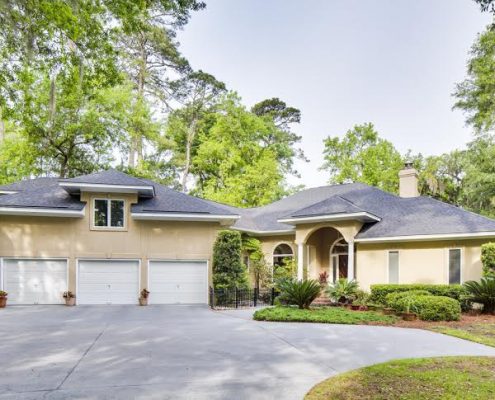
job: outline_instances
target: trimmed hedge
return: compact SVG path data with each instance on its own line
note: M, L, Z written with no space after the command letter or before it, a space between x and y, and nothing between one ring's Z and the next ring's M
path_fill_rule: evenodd
M429 292L432 296L445 296L457 300L461 305L463 311L468 311L471 307L470 301L466 299L467 291L462 285L452 285L430 284L376 284L371 286L371 291L370 302L386 305L386 296L391 293L400 292L422 290Z
M456 300L446 296L421 295L417 296L407 296L402 299L401 307L406 307L409 302L410 311L416 313L421 320L430 321L455 321L460 319L461 313L461 308L460 303Z
M427 296L432 295L428 291L422 290L413 290L409 291L397 292L389 293L386 297L386 303L387 307L393 308L395 312L402 312L406 311L407 307L407 302L401 301L405 298L412 296Z

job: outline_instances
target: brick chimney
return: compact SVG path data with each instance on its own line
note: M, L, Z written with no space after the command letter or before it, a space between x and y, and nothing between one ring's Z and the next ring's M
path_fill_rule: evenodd
M403 169L399 173L399 191L400 197L406 198L415 197L419 197L418 184L418 174L417 170L413 168L412 162L406 162Z

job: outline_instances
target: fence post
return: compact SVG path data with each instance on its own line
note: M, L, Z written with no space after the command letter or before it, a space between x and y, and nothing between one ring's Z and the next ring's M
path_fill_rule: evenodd
M273 307L274 303L275 293L275 289L273 286L271 289L271 304Z
M253 300L253 304L255 308L257 306L258 292L259 289L255 287L253 291L254 295Z
M235 308L238 308L239 306L239 296L238 289L236 286L235 291Z
M210 285L209 290L209 294L210 306L213 310L214 308L214 292L212 287Z

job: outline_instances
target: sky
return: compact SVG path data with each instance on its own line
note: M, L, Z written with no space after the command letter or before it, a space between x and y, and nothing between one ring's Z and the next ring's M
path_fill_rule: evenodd
M372 122L381 137L391 141L402 154L409 150L426 155L440 154L464 146L472 137L472 130L465 125L462 112L452 110L454 85L464 79L469 51L477 36L491 20L491 15L482 13L472 0L206 0L207 9L194 13L188 25L178 35L182 51L193 67L212 74L241 96L245 105L249 107L263 99L277 97L302 111L302 122L293 129L302 139L300 145L311 162L295 164L302 178L290 178L289 183L312 187L327 184L329 174L318 170L323 162L323 139L329 136L341 136L356 124Z

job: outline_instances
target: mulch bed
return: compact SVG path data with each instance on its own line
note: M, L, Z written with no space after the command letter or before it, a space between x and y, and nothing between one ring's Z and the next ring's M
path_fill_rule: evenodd
M476 324L495 324L495 315L480 315L474 316L466 314L462 314L460 321L420 321L422 320L410 321L399 320L392 326L411 328L428 329L435 326L444 326L454 328L458 328Z

